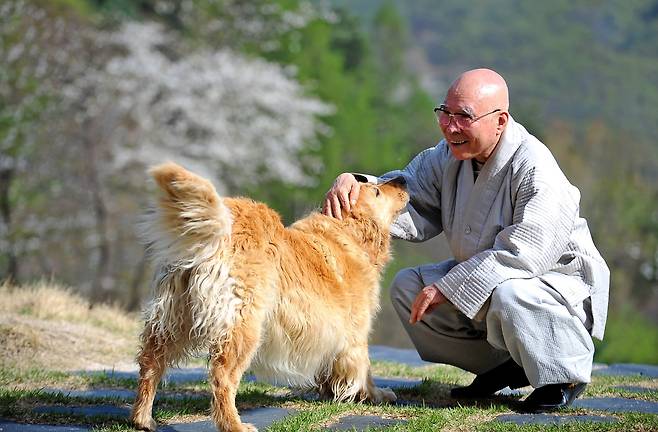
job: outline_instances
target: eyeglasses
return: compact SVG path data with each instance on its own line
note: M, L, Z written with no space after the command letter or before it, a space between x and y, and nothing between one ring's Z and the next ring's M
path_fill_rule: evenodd
M475 122L491 114L501 111L501 109L496 109L476 117L464 112L459 112L453 113L449 111L445 105L440 105L439 107L435 107L434 111L439 122L444 127L449 125L451 120L455 120L455 125L460 128L465 129L471 126Z

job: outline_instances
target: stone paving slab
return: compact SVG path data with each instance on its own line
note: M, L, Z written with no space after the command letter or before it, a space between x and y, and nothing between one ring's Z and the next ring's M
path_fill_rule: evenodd
M104 405L91 407L65 407L57 406L36 408L33 412L93 416L102 415L128 418L131 409ZM295 413L297 411L271 407L264 407L244 410L239 413L243 422L253 424L260 429L264 429L276 421L281 420L287 416ZM0 432L89 432L92 427L24 424L0 421ZM159 425L158 431L169 432L216 432L215 424L210 420L205 421L167 425Z
M658 366L653 365L633 364L613 364L606 367L598 368L592 371L593 375L625 376L638 376L636 375L645 376L651 378L658 378Z
M208 380L208 369L204 367L196 367L192 368L172 368L168 369L163 380L164 383L172 383L177 384L197 382L204 382ZM120 379L138 379L139 375L137 370L126 371L104 370L97 371L80 371L79 374L84 375L104 375L109 378Z
M513 423L519 425L527 425L531 424L544 425L560 425L577 422L613 423L618 421L616 418L608 416L580 415L562 415L540 414L510 414L508 415L501 415L495 418L496 421L506 423Z
M415 367L424 366L435 364L422 360L417 351L412 349L403 349L377 345L371 345L369 348L369 355L371 360L385 361L404 364Z
M260 430L264 429L273 423L281 420L290 415L294 414L297 411L271 407L259 408L244 410L240 412L240 417L243 422L252 424ZM159 426L157 431L166 432L218 432L212 420L198 422L175 424L173 425Z
M124 407L119 407L112 405L88 405L86 406L42 406L34 408L32 411L39 414L61 414L69 416L85 416L89 417L102 416L124 418L128 418L130 415L130 408Z
M658 414L658 403L649 401L633 399L607 397L605 398L593 398L577 399L573 404L574 407L612 412L632 412L639 413Z
M630 392L639 393L648 393L654 391L658 391L658 389L654 389L645 387L635 386L614 386L613 388Z
M392 389L416 387L422 383L422 379L397 378L373 377L373 381L377 387L387 387Z
M347 430L360 432L370 428L383 427L404 424L408 421L404 420L396 419L387 419L377 416L369 416L350 415L343 417L336 423L324 429L326 430L333 431L342 431Z
M62 426L48 425L43 425L23 424L11 422L6 422L0 419L0 432L87 432L91 429L82 426L66 425Z
M102 389L80 390L46 388L41 391L50 394L59 394L70 397L83 399L102 398L106 398L126 400L134 400L136 396L136 392L133 390L117 389ZM180 400L189 399L199 399L211 396L208 394L164 393L160 390L156 395L155 400L170 399Z

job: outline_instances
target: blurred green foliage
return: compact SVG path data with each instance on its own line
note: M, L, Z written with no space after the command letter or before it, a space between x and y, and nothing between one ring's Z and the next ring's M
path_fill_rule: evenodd
M606 327L606 333L603 341L595 341L595 361L605 363L627 363L658 364L658 327L648 319L629 306L615 307L613 312L609 317Z

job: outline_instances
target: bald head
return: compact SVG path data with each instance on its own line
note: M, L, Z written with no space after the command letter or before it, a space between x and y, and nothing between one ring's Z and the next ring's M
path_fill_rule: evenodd
M451 95L465 101L470 101L473 109L478 110L500 109L502 111L509 111L509 95L507 85L503 77L493 70L487 69L475 69L462 73L452 84L448 91L448 95Z
M444 102L438 112L437 120L447 142L454 157L460 160L474 159L480 162L486 162L495 149L508 123L509 117L509 101L508 90L505 80L497 73L489 69L476 69L465 72L456 79L447 92Z

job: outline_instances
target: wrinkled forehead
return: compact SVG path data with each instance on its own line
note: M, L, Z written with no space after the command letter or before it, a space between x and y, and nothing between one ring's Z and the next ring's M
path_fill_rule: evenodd
M467 74L459 78L451 85L446 94L444 103L448 109L459 109L472 114L469 110L476 111L483 108L488 108L494 105L498 106L502 104L506 107L503 100L506 99L507 90L504 81L487 77L480 76L479 74Z
M473 92L467 91L461 91L461 89L449 89L442 103L450 112L463 112L468 114L475 115L483 104L482 99L478 97L478 95Z

